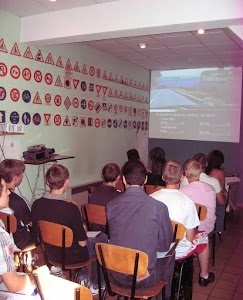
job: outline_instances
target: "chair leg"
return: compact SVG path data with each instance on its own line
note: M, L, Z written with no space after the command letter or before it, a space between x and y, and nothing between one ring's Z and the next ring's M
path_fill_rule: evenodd
M165 285L162 289L162 300L165 300Z
M215 266L215 248L216 240L216 236L217 235L213 234L212 239L212 266Z

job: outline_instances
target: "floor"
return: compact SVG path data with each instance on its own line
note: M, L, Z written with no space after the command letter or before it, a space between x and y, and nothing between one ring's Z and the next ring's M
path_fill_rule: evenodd
M216 279L214 283L210 284L206 287L202 287L196 282L198 281L199 269L198 261L194 261L194 277L193 296L193 300L217 300L221 299L234 300L243 300L243 224L243 208L240 208L237 215L227 214L226 230L222 235L222 242L217 239L216 246L216 262L214 267L210 266L210 271L215 272ZM41 255L37 265L41 265L44 264L43 258L38 248L38 254ZM117 297L109 297L106 299L114 299ZM98 295L93 298L98 300Z

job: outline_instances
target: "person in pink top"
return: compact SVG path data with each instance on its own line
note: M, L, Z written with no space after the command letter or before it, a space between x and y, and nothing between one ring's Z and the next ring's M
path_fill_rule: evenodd
M216 218L215 212L216 210L216 193L213 186L199 180L202 171L202 167L200 163L195 160L187 160L184 165L185 176L187 177L189 184L179 189L181 192L189 197L195 203L201 204L207 207L207 215L205 220L200 222L199 230L209 233L214 229Z

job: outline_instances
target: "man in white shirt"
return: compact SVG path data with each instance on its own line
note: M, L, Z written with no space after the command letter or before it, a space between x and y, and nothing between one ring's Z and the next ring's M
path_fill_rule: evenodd
M196 227L200 225L195 205L192 200L178 190L180 186L180 182L183 173L181 164L176 161L167 161L163 170L163 179L166 184L165 188L150 195L154 198L164 203L168 208L170 219L181 223L185 226L186 230L184 239L179 242L176 251L176 259L182 258L194 252L202 251L198 255L200 266L199 285L206 286L214 281L215 277L214 273L208 272L209 258L209 245L207 244L207 235L205 240L203 238L207 234L203 233L200 237L200 233L196 235ZM197 246L195 248L194 241L199 239Z

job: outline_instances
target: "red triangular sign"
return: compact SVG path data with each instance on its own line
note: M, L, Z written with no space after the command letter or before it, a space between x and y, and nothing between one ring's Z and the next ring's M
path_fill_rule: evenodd
M30 59L33 59L33 56L29 46L28 46L25 51L23 57Z
M96 85L96 90L99 97L99 94L101 89L101 85Z
M60 77L59 74L55 82L55 86L63 87L63 85Z
M113 78L112 71L109 75L109 81L113 81Z
M8 53L5 43L3 38L1 39L0 40L0 52Z
M57 68L58 67L63 68L63 63L60 55L56 63Z
M70 60L71 59L68 59L66 65L65 64L65 69L70 70L72 70L72 66Z
M115 90L114 96L115 98L119 98L117 90Z
M35 60L39 62L44 62L44 61L41 50L39 49L35 57Z
M103 75L103 79L107 80L108 78L106 71L104 71Z
M123 99L124 95L123 97L123 93L124 92L120 91L119 98L122 99Z
M113 81L118 82L118 75L115 75L115 80Z
M108 97L113 97L112 89L110 88L108 95Z
M75 89L76 89L80 81L81 80L75 79L73 79L73 84Z
M104 86L102 86L103 93L105 96L108 89L108 87Z
M55 65L54 61L52 57L51 53L49 53L46 58L45 63L48 64Z
M63 126L71 126L71 124L68 116L66 116L63 123Z
M21 54L18 47L17 43L15 42L10 53L10 54L18 56L21 56Z
M45 121L45 125L50 125L51 114L46 114L45 112L44 117Z
M35 94L35 96L33 100L33 104L42 104L42 102L38 92Z
M85 64L84 64L82 69L82 73L86 75L88 75L87 69Z
M74 69L72 69L76 72L81 72L80 69L78 61L77 61L74 66Z

